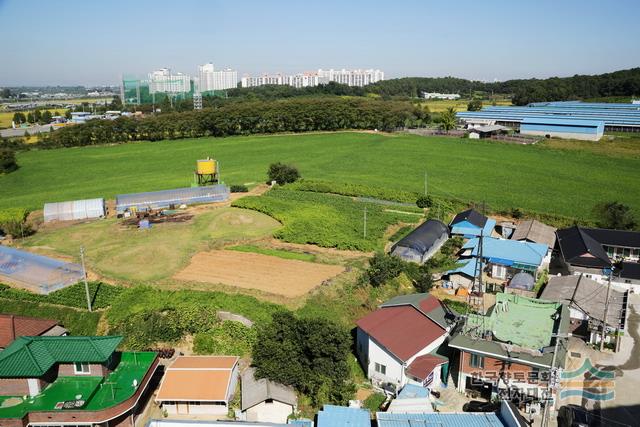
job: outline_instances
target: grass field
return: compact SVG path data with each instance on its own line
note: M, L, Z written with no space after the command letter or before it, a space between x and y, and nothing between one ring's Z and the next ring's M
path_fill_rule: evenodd
M553 141L554 145L528 146L453 138L344 132L334 133L197 139L25 152L18 155L19 171L0 177L0 209L15 206L41 209L44 202L100 197L111 198L120 193L156 190L189 186L196 159L211 156L220 160L222 179L228 184L266 181L266 169L271 162L280 161L295 164L306 178L335 182L345 182L389 189L421 192L424 188L424 174L428 171L428 188L433 194L480 202L485 200L490 208L505 209L515 207L536 212L557 214L579 218L589 218L593 206L600 201L617 200L640 211L640 188L637 184L640 173L640 147L634 156L613 151L605 156L583 147L598 147L598 143L567 144L567 149L559 148L563 141Z
M380 249L384 246L384 235L388 227L402 221L416 222L421 215L413 216L420 211L417 207L391 210L383 205L355 201L350 197L309 192L274 189L262 196L245 197L236 201L233 205L263 212L279 220L284 226L274 234L288 243L313 244L325 247L334 247L339 249L369 251ZM366 236L364 234L364 213L367 209Z
M209 249L225 243L260 237L269 236L281 226L277 221L261 213L231 208L217 208L199 214L189 223L168 223L156 225L149 230L122 227L117 220L111 219L91 222L53 230L44 230L25 240L22 245L45 254L59 253L71 256L77 259L80 245L85 247L88 266L93 271L110 278L134 282L155 281L169 278L186 265L196 252Z
M428 106L430 111L438 113L442 112L448 108L453 107L457 111L466 111L470 99L460 99L458 100L426 100L420 103L424 106ZM512 105L510 100L503 99L495 100L495 105ZM492 101L483 101L484 106L492 105Z
M301 261L314 262L317 257L313 254L289 251L264 247L253 245L237 245L226 248L228 250L232 250L241 252L252 253L278 257L284 259L300 260Z

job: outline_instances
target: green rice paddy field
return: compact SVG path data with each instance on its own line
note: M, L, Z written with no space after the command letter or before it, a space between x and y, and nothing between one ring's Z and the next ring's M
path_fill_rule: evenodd
M615 141L611 142L612 150L606 153L597 152L583 143L564 149L555 145L527 146L452 138L343 132L333 133L195 139L23 152L18 155L19 171L0 177L0 209L15 206L40 209L44 202L97 197L111 198L120 193L147 191L189 186L196 159L211 156L220 160L222 178L227 184L264 182L269 164L276 161L295 164L306 178L367 185L410 191L423 191L425 171L428 171L428 189L434 194L479 202L484 200L491 208L506 209L518 207L529 211L590 219L592 207L600 201L617 200L631 206L636 212L640 212L640 156L614 150Z

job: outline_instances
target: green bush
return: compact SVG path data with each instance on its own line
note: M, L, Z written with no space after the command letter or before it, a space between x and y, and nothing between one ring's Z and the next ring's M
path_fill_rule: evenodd
M247 186L242 184L237 184L233 185L230 185L230 191L233 193L245 193L249 191Z
M373 413L380 411L380 407L386 401L386 396L382 393L374 393L367 397L363 403L364 407Z
M73 335L96 335L98 326L101 316L101 312L91 312L65 307L55 306L37 302L0 298L0 313L28 316L39 318L56 320L63 326Z
M268 171L268 175L269 179L268 183L275 181L279 184L284 185L282 184L292 183L299 179L300 175L298 170L296 167L278 162L270 165Z
M404 203L415 203L417 195L417 193L387 188L378 186L374 187L363 185L344 182L332 182L317 180L302 179L294 183L287 185L287 189L301 191L305 191L321 193L329 193L357 197L368 197L376 199L394 201Z
M27 209L21 208L8 208L0 210L0 229L6 234L18 237L23 235L28 235L32 233L31 227L25 225L25 221L29 212Z
M45 303L66 306L83 309L87 308L86 293L84 283L78 283L46 295L36 294L20 289L13 288L6 285L0 284L0 298L6 298L18 301ZM93 309L101 309L109 307L114 299L118 297L123 290L123 288L106 284L101 282L89 282L89 291Z
M420 196L416 201L416 205L420 208L428 208L432 206L433 204L433 200L431 196L430 195L426 195L424 196Z
M0 147L0 174L13 172L18 169L18 165L16 159L15 152L13 149L6 147Z
M467 314L471 312L471 306L467 303L466 302L449 299L445 299L442 301L446 304L445 305L457 312L458 314L463 315Z
M211 329L205 332L196 333L194 340L194 345L193 349L196 354L211 355L231 355L246 356L250 355L252 348L256 341L256 329L247 327L238 322L230 321L225 321L220 323Z
M375 287L381 286L390 280L398 276L403 271L404 265L403 261L398 257L386 254L382 252L377 252L371 259L369 262L369 266L365 274L368 283Z

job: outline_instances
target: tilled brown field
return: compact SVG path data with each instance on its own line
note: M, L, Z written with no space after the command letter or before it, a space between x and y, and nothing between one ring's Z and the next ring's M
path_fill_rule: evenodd
M344 266L321 264L294 260L290 260L259 254L234 251L216 250L218 251L201 252L195 255L188 266L173 277L178 280L226 285L249 289L254 289L291 298L304 295L324 281L334 277L344 271Z

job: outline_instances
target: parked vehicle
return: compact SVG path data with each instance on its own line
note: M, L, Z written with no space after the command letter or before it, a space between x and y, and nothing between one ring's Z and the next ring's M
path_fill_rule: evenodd
M600 424L596 417L587 410L579 405L570 404L560 407L557 417L558 427L586 427L599 426Z

